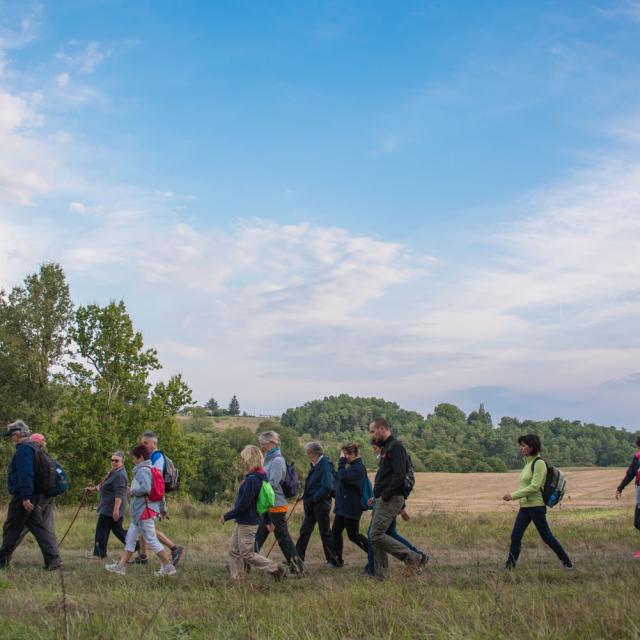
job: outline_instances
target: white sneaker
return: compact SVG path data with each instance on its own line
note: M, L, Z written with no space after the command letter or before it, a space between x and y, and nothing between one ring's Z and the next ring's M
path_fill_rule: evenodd
M116 562L114 563L105 565L105 569L109 572L124 576L125 574L125 568L120 565L120 564Z
M173 564L170 563L165 565L161 565L160 569L153 574L158 577L167 576L175 576L177 573L177 571Z

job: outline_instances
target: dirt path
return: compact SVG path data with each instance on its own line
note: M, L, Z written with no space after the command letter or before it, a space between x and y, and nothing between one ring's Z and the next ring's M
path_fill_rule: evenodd
M416 473L416 487L409 500L409 506L414 513L428 512L434 510L451 511L492 512L514 507L501 501L501 496L517 489L519 471L506 473ZM635 503L635 489L631 484L626 488L620 501L615 501L615 490L625 472L625 468L570 468L563 470L567 475L568 490L561 507L568 509L601 507L614 508L628 508Z

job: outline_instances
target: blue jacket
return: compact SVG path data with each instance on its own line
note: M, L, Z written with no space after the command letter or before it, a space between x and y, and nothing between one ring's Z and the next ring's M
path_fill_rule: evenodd
M28 499L33 502L35 494L35 485L34 481L35 473L35 445L27 442L17 444L15 453L8 468L8 492L12 495L19 495L23 500Z
M363 481L366 476L366 469L360 457L353 461L353 463L347 466L347 462L345 458L340 458L337 474L338 480L336 487L335 504L334 514L351 519L360 519L362 514L361 497Z
M261 520L256 508L259 495L263 481L267 480L267 475L262 471L254 470L247 474L239 487L238 492L234 506L231 510L224 514L224 520L236 520L237 524L250 525L258 525ZM269 521L269 517L265 517L265 521Z
M325 501L330 503L332 494L334 490L334 472L332 462L324 455L317 464L310 466L310 470L305 482L303 497L303 501L309 503L316 503Z

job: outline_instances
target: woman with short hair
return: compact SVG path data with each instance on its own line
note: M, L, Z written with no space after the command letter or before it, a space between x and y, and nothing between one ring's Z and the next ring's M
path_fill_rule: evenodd
M553 535L547 522L545 505L542 492L545 483L547 472L547 463L540 457L541 445L540 438L534 434L529 434L518 437L518 442L521 453L524 459L524 466L519 478L519 490L503 496L503 501L519 500L520 506L512 531L510 551L505 566L506 570L514 570L520 554L522 538L529 524L533 522L541 538L556 554L566 569L573 569L573 564L560 543Z
M128 485L128 478L124 463L124 453L117 451L111 454L111 467L109 473L98 485L85 487L87 491L99 491L99 500L96 510L98 514L98 519L96 525L94 547L92 559L101 559L107 557L107 546L111 531L124 544L126 540L127 531L123 527L124 518L126 510L126 504Z
M287 569L279 566L273 561L257 553L255 549L255 539L260 521L260 517L257 511L257 504L263 481L268 481L263 466L264 459L261 450L253 445L248 445L240 452L240 458L246 474L239 487L234 507L220 518L221 525L230 520L236 521L229 548L229 564L230 576L232 580L239 580L245 577L245 564L259 570L271 574L275 580L281 580L287 576ZM264 518L269 522L268 511Z
M363 482L368 474L359 453L359 444L351 443L342 447L338 466L335 496L334 518L332 527L333 545L338 566L343 566L343 531L346 529L349 540L359 547L368 554L368 545L367 538L359 532L359 525L363 510L361 503Z

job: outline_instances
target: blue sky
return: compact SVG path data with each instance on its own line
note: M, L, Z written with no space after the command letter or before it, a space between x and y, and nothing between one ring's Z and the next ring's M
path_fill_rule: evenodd
M640 2L277 2L0 2L0 286L9 287L45 260L57 260L65 267L77 304L123 297L148 343L158 347L166 376L181 370L202 402L212 395L224 404L236 392L244 409L272 414L316 397L343 392L384 397L426 414L439 401L457 402L468 412L483 400L492 414L539 418L560 416L636 428L635 401L639 390L640 94L636 68L640 52Z

